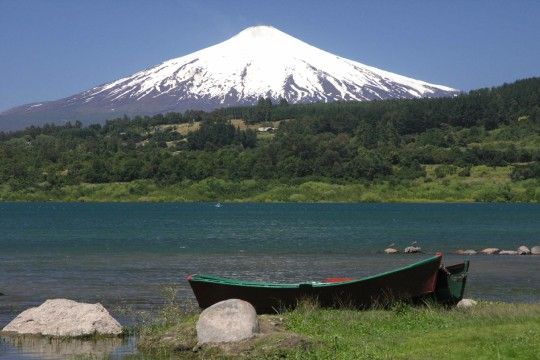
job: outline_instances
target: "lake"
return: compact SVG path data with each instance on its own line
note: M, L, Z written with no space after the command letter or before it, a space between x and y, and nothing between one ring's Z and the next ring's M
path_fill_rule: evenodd
M460 261L464 257L451 254L457 249L493 247L515 249L520 245L540 245L540 206L523 204L224 204L221 208L208 203L186 204L180 203L0 203L0 291L6 295L0 297L0 328L26 308L40 304L46 299L62 297L87 302L100 302L124 324L132 324L155 313L165 301L164 288L177 287L180 302L193 305L194 298L184 277L192 273L208 273L245 279L294 282L305 280L318 280L328 277L357 277L371 274L414 262L438 251L444 251L446 264ZM478 256L471 256L471 267L466 296L481 299L520 302L538 301L540 297L540 256ZM425 255L386 255L381 252L391 243L401 248L410 245L414 240L423 248ZM4 343L0 347L0 358L13 358L14 346ZM119 347L129 349L129 343Z

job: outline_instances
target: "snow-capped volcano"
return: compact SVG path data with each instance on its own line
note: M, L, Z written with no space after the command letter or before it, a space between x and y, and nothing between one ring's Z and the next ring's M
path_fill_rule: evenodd
M385 71L323 51L270 26L254 26L246 29L224 42L184 56L166 61L156 66L64 99L36 104L29 104L12 109L0 114L0 119L18 114L21 119L48 116L50 121L65 121L70 120L97 121L123 114L145 114L192 109L208 110L219 107L255 103L259 97L285 98L289 103L346 100L362 100L449 96L459 91L449 87L432 84Z

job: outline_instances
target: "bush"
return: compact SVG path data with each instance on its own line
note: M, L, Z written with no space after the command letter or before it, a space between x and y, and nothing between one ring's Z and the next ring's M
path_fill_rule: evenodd
M470 166L466 166L466 167L459 171L458 175L461 177L469 177L471 174L471 168Z
M455 173L457 169L455 166L451 165L441 165L436 168L435 169L434 173L437 178L443 178L449 175L451 175Z
M525 165L518 165L514 166L510 175L512 181L516 181L534 178L540 178L540 162L535 162Z

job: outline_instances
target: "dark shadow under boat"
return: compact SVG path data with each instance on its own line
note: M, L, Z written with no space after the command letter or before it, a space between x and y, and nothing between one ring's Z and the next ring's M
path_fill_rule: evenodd
M412 301L425 298L432 298L446 304L454 303L462 299L468 268L468 262L447 268L442 266L442 253L429 258L398 269L359 279L343 278L328 278L324 282L282 283L254 282L237 280L207 275L190 275L188 279L200 307L204 309L220 301L233 298L244 300L252 304L256 309L258 313L270 313L294 307L304 299L314 299L321 307L343 307L367 308L377 306L384 306L399 301Z

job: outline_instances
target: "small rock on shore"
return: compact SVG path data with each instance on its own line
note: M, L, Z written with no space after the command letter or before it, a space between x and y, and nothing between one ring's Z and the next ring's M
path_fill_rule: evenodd
M456 306L458 308L469 308L474 306L477 305L477 301L476 301L472 299L466 299L466 298L459 301Z

